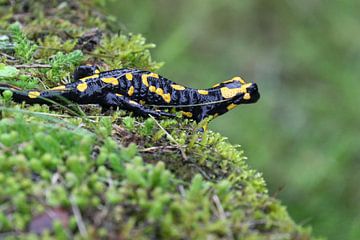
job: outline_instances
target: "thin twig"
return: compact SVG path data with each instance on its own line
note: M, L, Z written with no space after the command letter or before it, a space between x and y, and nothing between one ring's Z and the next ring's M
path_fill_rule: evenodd
M170 140L170 141L174 142L180 151L181 154L184 160L187 161L188 159L182 146L172 137L170 133L167 132L155 118L151 115L149 115L155 122L161 130L163 130L167 136Z
M226 221L226 215L221 203L221 202L218 196L216 194L212 196L212 199L217 209L219 214L219 218L224 221ZM228 226L227 232L227 236L228 234L229 239L234 239L234 237L230 227Z
M186 196L186 193L183 185L179 185L178 188L179 191L181 196L184 197Z
M59 173L57 172L54 174L53 175L51 179L51 183L52 185L56 184L61 177Z
M162 108L176 108L193 107L200 106L211 105L220 103L227 102L231 101L233 99L228 99L224 100L214 101L202 103L197 104L181 105L146 105L148 106Z
M208 174L199 166L195 163L194 162L190 162L188 163L190 167L191 166L192 166L196 168L205 179L210 181L211 180L212 180Z
M47 87L45 83L44 84L44 80L43 82L40 78L39 81L42 85L44 88L45 89L47 89Z
M216 194L212 196L213 202L214 202L219 214L220 219L222 220L226 220L226 217L225 212L220 201L219 197Z
M91 55L97 57L113 58L114 58L114 54L108 54L96 53L90 52L86 54ZM37 48L42 49L43 49L55 51L64 51L64 49L60 48L56 48L48 47L40 46ZM134 53L136 53L135 51Z
M167 132L155 118L151 115L149 115L151 119L152 118L153 119L160 129L164 131L167 136L170 140L171 141L177 145L181 145L171 136L171 134Z
M19 65L13 65L14 67L19 68L51 68L51 65L49 64L21 64Z
M158 150L176 150L180 149L176 146L153 146L155 147L143 148L145 149L140 149L139 152L154 152Z
M16 60L16 58L12 56L2 52L0 52L0 56L1 55L5 57L10 60Z
M75 217L78 228L81 235L83 237L86 239L88 235L85 225L82 219L82 217L80 211L78 207L75 203L72 196L71 195L70 199L72 210Z
M22 112L26 113L30 113L36 115L40 115L56 117L65 118L76 118L78 119L83 117L74 116L59 114L50 113L42 112L36 112L23 110ZM87 116L87 118L91 118L95 119L101 117L101 115L97 116L93 116L89 115L91 116ZM9 110L9 109L1 107L0 106L0 110ZM88 121L95 122L96 122L96 121L88 119L90 120Z

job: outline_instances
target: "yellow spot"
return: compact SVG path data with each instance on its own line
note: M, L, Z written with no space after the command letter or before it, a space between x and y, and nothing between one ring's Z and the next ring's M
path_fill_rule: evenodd
M145 86L149 87L148 78L147 80L148 75L147 74L143 74L142 77L142 81Z
M102 81L106 83L108 83L114 85L118 85L119 83L118 79L113 77L109 77L105 78L101 78Z
M231 110L235 108L236 106L237 108L237 105L232 103L233 104L228 105L227 108L229 110Z
M245 93L243 99L247 100L251 99L251 95L249 93Z
M230 89L226 87L224 87L220 88L220 89L222 97L226 99L231 98L232 98L238 94L239 92L239 88L231 89Z
M218 84L213 85L212 87L214 88L220 86L219 82Z
M40 92L36 91L32 91L28 92L28 97L31 98L36 98L40 96Z
M164 101L168 103L171 101L171 95L168 93L165 94L162 88L155 88L154 86L150 86L149 89L152 92L154 92L163 98Z
M85 83L81 83L77 85L77 90L81 92L84 92L87 88L87 86L88 88L87 83L83 82Z
M175 84L171 84L171 87L176 90L183 90L186 88L183 86Z
M219 115L220 114L216 113L212 116L215 118L219 116Z
M66 86L62 85L60 86L59 86L49 89L50 90L66 90Z
M147 75L150 77L157 78L159 78L159 75L155 73L151 73Z
M83 82L84 82L89 79L92 79L100 77L99 76L99 74L96 74L82 78L78 79Z
M150 86L149 89L150 92L156 92L156 87L152 86Z
M247 88L252 85L250 84L252 83L246 83L248 84L243 84L241 87L237 88L231 88L224 87L220 88L220 89L222 96L222 97L227 98L225 99L231 98L235 96L240 93L246 93Z
M125 75L126 79L130 81L133 80L133 75L130 73L126 73Z
M95 74L99 74L100 73L99 69L96 69L95 72Z
M128 96L132 96L134 92L134 88L135 87L131 86L128 91Z
M208 91L206 90L197 90L198 92L199 93L203 95L208 95Z
M159 75L155 73L151 73L149 74L143 74L142 77L142 81L145 86L149 87L148 78L148 77L159 78Z
M144 100L140 100L139 102L142 106L143 105L146 103Z
M241 77L237 76L233 78L231 78L233 79L231 80L238 81L242 84L245 84L246 83Z
M245 84L246 83L241 77L237 76L235 77L234 77L230 80L223 81L223 83L231 83L237 81L241 83L241 84Z
M156 90L156 94L160 95L161 97L163 94L164 93L162 88L157 88Z
M131 100L128 102L134 105L138 105L140 104L132 100Z
M171 97L169 93L165 94L163 94L162 97L163 98L165 102L170 103L171 99Z
M121 97L124 95L116 93L115 95Z
M183 111L181 112L182 114L183 115L189 118L192 118L193 114L191 112L187 112Z

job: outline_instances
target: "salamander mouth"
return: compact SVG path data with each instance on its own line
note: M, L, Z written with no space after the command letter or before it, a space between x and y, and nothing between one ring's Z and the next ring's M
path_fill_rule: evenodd
M256 92L251 94L252 98L251 96L251 103L253 103L257 102L260 98L260 94L257 90Z

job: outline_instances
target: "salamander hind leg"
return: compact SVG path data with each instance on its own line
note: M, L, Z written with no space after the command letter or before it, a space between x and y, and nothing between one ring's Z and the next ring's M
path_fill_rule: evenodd
M84 65L77 67L73 74L74 79L75 81L88 77L97 77L96 74L97 76L100 72L97 66L91 65Z
M175 117L176 115L169 113L161 111L157 111L146 107L135 101L131 100L128 98L122 95L113 93L108 93L105 97L103 101L105 101L100 105L105 109L109 109L110 107L114 107L114 108L118 107L121 109L128 110L133 112L137 115L145 117L147 117L151 115L155 117Z

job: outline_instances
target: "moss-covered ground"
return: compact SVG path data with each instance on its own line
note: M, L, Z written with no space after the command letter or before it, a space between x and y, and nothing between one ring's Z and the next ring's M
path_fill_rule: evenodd
M279 201L269 196L261 174L249 168L241 147L232 145L221 135L210 130L204 132L198 131L203 126L181 118L163 120L136 118L129 113L121 110L101 114L97 106L57 105L50 108L46 106L18 104L11 102L11 92L3 92L0 106L0 239L213 239L311 239L310 230L295 224ZM106 17L96 10L101 2L84 1L75 2L69 1L23 1L17 4L2 3L0 10L1 39L0 72L1 82L7 82L25 89L34 88L46 89L71 80L71 73L77 65L89 63L97 64L102 70L125 67L156 70L162 65L151 60L149 49L155 46L147 43L141 35L111 33L111 18Z

